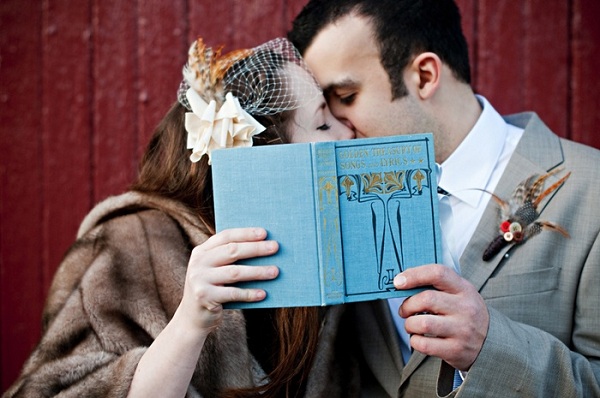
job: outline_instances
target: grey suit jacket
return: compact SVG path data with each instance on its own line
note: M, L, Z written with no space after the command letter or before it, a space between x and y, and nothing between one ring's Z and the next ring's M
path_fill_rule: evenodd
M564 227L572 237L566 238L557 232L545 231L520 245L506 247L489 262L482 261L482 253L498 232L500 219L497 205L491 200L474 234L460 260L462 275L476 287L487 303L490 315L490 324L487 337L480 353L461 388L452 393L451 384L453 370L439 359L414 352L405 367L398 346L398 339L385 301L359 303L352 306L362 353L364 396L425 397L438 396L500 397L600 397L600 204L600 151L560 138L551 132L535 114L527 113L506 117L507 122L526 129L495 191L500 198L508 198L521 181L533 174L543 174L558 167L573 173L563 186L539 205L540 220L554 221Z

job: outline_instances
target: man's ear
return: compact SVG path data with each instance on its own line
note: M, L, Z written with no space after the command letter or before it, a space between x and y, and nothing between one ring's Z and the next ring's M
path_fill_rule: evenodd
M440 58L435 53L429 52L425 52L420 54L414 59L410 65L412 75L416 84L416 88L421 99L428 99L432 97L439 87L442 70L442 63Z

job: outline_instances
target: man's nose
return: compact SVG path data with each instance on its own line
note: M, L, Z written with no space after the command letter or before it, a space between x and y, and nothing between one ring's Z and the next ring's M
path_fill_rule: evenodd
M329 102L330 112L331 110L332 115L347 127L356 133L355 129L352 123L348 118L342 107L338 106L335 106L333 103Z
M339 120L352 132L352 138L356 138L357 136L357 132L352 123L347 119L343 119Z

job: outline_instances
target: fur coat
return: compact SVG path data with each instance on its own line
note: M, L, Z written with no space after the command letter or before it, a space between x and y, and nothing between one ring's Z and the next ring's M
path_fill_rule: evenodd
M130 192L107 200L94 208L83 221L76 241L67 253L56 273L44 309L42 339L26 362L19 378L3 397L126 397L137 363L148 347L171 319L182 297L187 264L192 248L207 240L206 229L197 217L179 203L165 198ZM226 310L221 324L206 341L188 392L188 397L214 397L222 387L251 386L261 382L264 372L248 350L244 316L240 310ZM344 307L328 307L322 326L315 362L307 383L306 397L357 396L358 366L350 354L352 345L339 333L344 317Z

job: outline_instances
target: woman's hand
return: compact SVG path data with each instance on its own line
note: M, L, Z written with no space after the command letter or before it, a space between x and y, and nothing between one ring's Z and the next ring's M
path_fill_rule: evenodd
M181 397L185 395L204 344L209 333L218 325L222 318L222 304L231 301L260 301L266 297L266 292L258 289L243 289L226 285L242 281L274 279L278 274L278 268L274 266L252 266L236 265L237 261L248 258L271 255L277 252L279 246L273 241L265 241L267 234L263 228L242 228L222 231L193 249L189 262L182 300L172 319L143 355L134 375L128 397Z
M241 301L250 302L263 300L266 296L266 291L259 289L243 289L229 285L242 281L265 280L274 279L278 274L278 268L274 266L248 266L237 264L239 260L256 257L272 255L278 251L278 244L274 241L266 241L267 231L261 228L239 228L226 230L216 234L200 245L194 248L189 261L183 296L179 309L185 314L183 318L191 322L193 326L202 330L211 330L218 325L222 317L222 303Z

